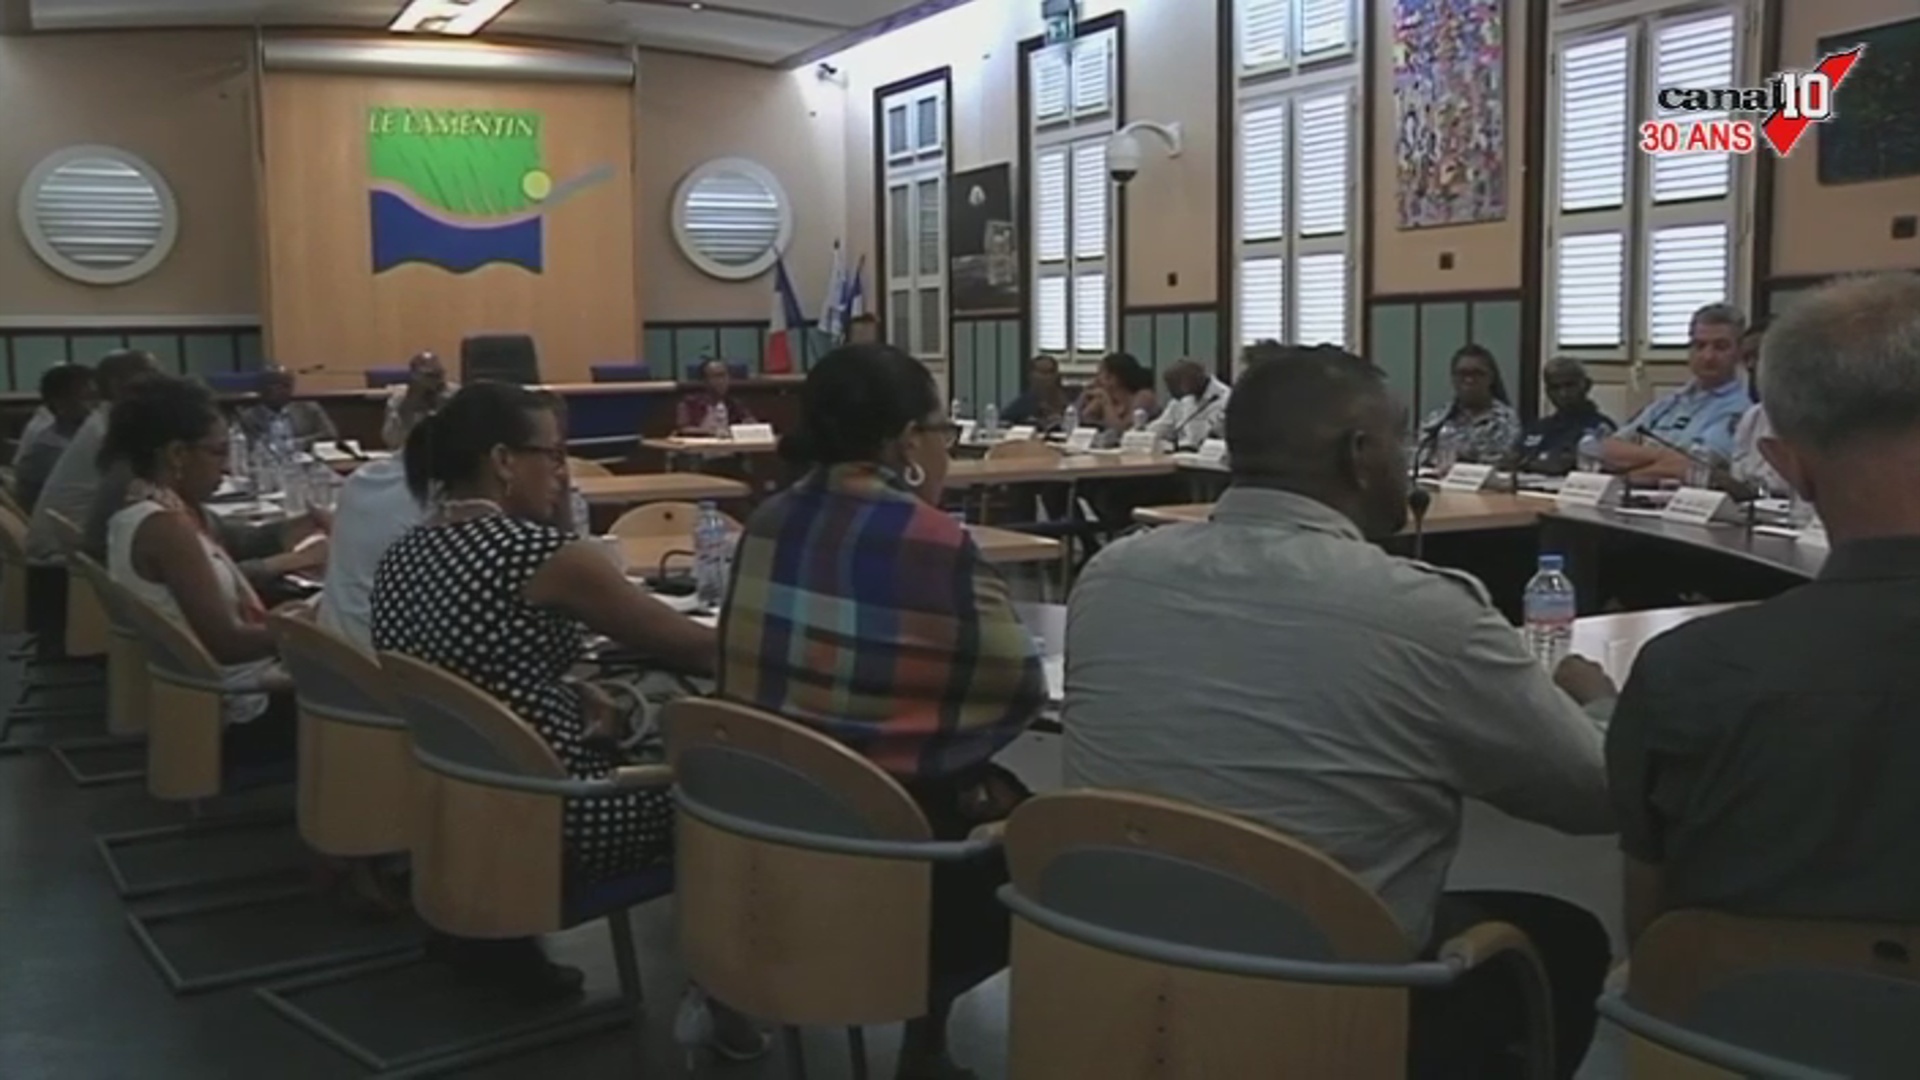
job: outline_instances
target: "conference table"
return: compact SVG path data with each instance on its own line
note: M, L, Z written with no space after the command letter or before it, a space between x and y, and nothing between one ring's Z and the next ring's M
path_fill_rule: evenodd
M985 558L996 565L1046 563L1060 558L1061 543L1052 539L989 526L969 525L968 529ZM692 538L682 535L626 537L620 539L621 552L626 566L637 571L653 572L662 565L669 553L686 553L691 558Z
M583 476L574 478L574 484L591 506L633 506L666 501L734 500L747 498L752 492L747 484L734 479L693 472L670 472L641 474L620 474L608 476Z
M1532 527L1551 504L1535 498L1501 493L1449 493L1438 494L1424 519L1424 531L1430 535L1483 530ZM1203 522L1209 519L1214 505L1209 503L1190 503L1136 508L1133 515L1136 522L1148 525L1162 525ZM1411 520L1402 532L1411 535L1415 530L1415 524Z

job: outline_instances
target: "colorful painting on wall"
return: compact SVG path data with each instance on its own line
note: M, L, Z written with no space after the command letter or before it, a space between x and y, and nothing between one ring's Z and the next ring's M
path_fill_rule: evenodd
M1412 229L1504 220L1508 211L1504 21L1504 0L1394 0L1393 59L1399 228Z
M516 265L536 274L543 272L543 219L571 197L614 176L613 165L600 166L559 182L542 165L542 117L536 112L375 106L368 110L368 147L372 262L376 274L412 261L463 275L493 263Z

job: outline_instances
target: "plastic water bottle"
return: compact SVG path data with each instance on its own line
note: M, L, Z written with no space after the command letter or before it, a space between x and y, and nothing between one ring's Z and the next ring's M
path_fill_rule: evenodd
M712 432L715 436L725 438L731 436L731 422L725 402L716 402L708 414L708 422Z
M290 474L297 468L297 446L290 417L283 411L274 415L269 425L274 490L286 490L290 485Z
M1574 585L1564 572L1564 560L1560 554L1543 554L1539 557L1538 570L1528 583L1523 594L1524 634L1527 648L1550 674L1571 651L1574 622L1577 615L1577 599Z
M251 481L249 441L243 428L236 423L231 429L228 468L229 475L241 481Z
M956 396L950 403L949 420L957 426L966 416L966 402Z
M1602 440L1598 433L1590 431L1581 438L1577 446L1577 470L1583 472L1602 472L1603 468Z
M694 532L696 595L704 607L715 608L723 601L727 583L727 564L730 534L713 501L701 502Z
M1459 459L1463 440L1458 427L1451 423L1447 423L1437 432L1433 460L1433 468L1436 473L1443 476L1450 472Z
M587 499L577 487L569 485L569 511L575 536L584 538L592 535L590 509Z
M1148 423L1147 411L1143 408L1136 408L1133 413L1132 420L1132 430L1137 431L1142 431L1146 430Z
M1061 432L1070 437L1079 427L1079 412L1076 404L1068 404L1064 410L1061 422Z
M1688 464L1686 476L1686 486L1694 488L1709 488L1712 483L1714 461L1713 454L1702 440L1695 439L1688 450Z
M996 405L990 402L984 407L981 427L982 433L990 437L997 435L999 431L999 411Z

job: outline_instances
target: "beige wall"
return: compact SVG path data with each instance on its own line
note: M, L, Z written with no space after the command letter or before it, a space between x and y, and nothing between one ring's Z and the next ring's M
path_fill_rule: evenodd
M669 53L643 53L640 60L639 131L636 207L640 241L640 307L644 321L764 320L768 316L772 286L770 274L747 282L726 282L703 274L680 253L671 229L672 202L677 186L692 169L714 158L739 156L758 162L778 177L794 208L794 228L787 262L804 311L817 310L827 285L833 241L845 234L846 151L843 90L808 71L789 72ZM867 250L857 242L849 250Z
M1395 294L1520 289L1522 277L1522 226L1526 193L1525 52L1534 17L1526 0L1508 0L1507 55L1508 208L1505 220L1480 224L1411 230L1398 229L1396 149L1396 122L1393 93L1391 0L1374 0L1370 14L1378 65L1370 88L1374 125L1374 171L1370 221L1374 260L1373 294ZM1447 252L1455 256L1452 270L1440 269L1440 257Z
M140 32L0 37L0 212L0 317L19 320L152 315L175 316L256 315L260 309L250 107L249 36L238 32ZM164 175L178 200L181 226L171 257L146 278L123 286L101 288L71 281L46 268L28 247L14 219L17 194L29 171L49 153L74 143L108 143L146 158Z
M1215 257L1217 124L1215 86L1218 67L1216 21L1211 0L1091 0L1083 5L1083 20L1124 10L1126 119L1181 123L1186 150L1179 160L1154 160L1128 189L1127 306L1215 302L1219 298ZM1018 164L1021 127L1018 111L1019 42L1042 33L1038 3L1000 3L982 2L962 6L831 59L844 72L847 223L853 252L875 252L872 108L874 89L945 66L952 68L952 168L957 171L999 163Z
M1810 132L1803 147L1776 169L1773 274L1787 276L1899 268L1920 268L1920 239L1893 240L1889 232L1893 216L1920 214L1920 175L1872 183L1825 187L1818 185L1817 136ZM1920 15L1915 0L1789 0L1783 5L1781 55L1783 67L1806 68L1818 59L1818 39L1844 31L1871 27ZM1843 85L1837 105L1846 108L1846 90Z

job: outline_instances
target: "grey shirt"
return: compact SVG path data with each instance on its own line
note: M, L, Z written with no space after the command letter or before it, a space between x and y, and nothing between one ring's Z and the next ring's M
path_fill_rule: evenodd
M1614 830L1602 765L1602 707L1590 716L1555 687L1472 576L1393 556L1366 541L1350 520L1311 498L1237 486L1222 498L1208 523L1165 527L1115 544L1094 559L1072 593L1068 616L1063 720L1067 784L1127 790L1175 798L1254 819L1319 848L1374 888L1415 942L1424 942L1460 836L1463 797L1479 798L1516 816L1569 832L1601 834Z
M103 406L93 412L74 435L50 473L31 513L28 537L28 553L31 559L52 561L63 553L52 528L50 513L56 512L82 528L88 523L101 478L98 458L107 430L108 408Z

